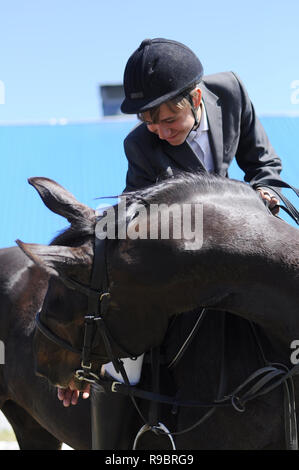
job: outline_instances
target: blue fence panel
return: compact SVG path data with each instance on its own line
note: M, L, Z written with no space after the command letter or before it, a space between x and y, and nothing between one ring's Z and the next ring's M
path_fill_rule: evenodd
M119 120L75 124L53 125L0 126L0 143L1 161L0 184L1 212L0 246L13 246L16 238L33 243L49 243L54 236L68 225L67 221L48 210L44 205L35 191L27 182L28 178L34 176L44 176L55 180L75 195L78 200L94 208L103 202L95 198L103 196L111 196L119 194L124 187L127 164L123 148L123 140L136 123L134 120ZM272 144L283 161L282 179L298 187L299 160L298 155L299 117L265 117L261 119ZM230 177L243 181L243 173L234 161L229 171ZM297 207L298 205L296 198L289 190L283 191ZM282 212L281 216L291 224L295 225L287 215Z

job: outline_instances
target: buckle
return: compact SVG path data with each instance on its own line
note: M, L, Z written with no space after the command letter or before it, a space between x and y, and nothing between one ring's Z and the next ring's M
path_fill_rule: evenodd
M85 370L83 370L77 369L75 373L75 378L80 381L85 381L91 383L97 383L100 379L100 377L94 373L90 372L88 372L88 376Z
M111 386L111 391L116 393L117 391L115 388L119 383L121 386L122 382L114 381Z
M81 362L81 366L83 369L83 370L87 369L90 370L92 366L91 362L87 365L88 364L84 364L83 359Z
M76 369L75 375L74 375L77 380L82 381L84 380L84 371L80 369L78 369L77 371Z
M80 369L76 370L75 374L75 378L78 380L82 381L87 380L86 378L93 375L90 371L92 366L90 362L88 365L85 365L82 359L81 364L82 369ZM88 370L89 372L86 371Z

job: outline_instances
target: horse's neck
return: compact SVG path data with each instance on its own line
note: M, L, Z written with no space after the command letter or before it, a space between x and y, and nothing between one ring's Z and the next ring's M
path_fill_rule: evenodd
M241 238L227 244L227 248L218 240L219 246L215 249L198 250L197 258L196 283L193 279L194 290L192 294L195 301L202 305L230 311L255 322L280 337L282 341L288 343L299 336L298 304L299 300L298 278L299 268L299 261L298 257L299 249L298 230L274 218L270 217L263 227L259 226L254 237L254 230Z
M204 222L204 243L201 249L190 251L184 249L181 240L138 240L138 244L127 239L123 244L118 244L111 259L111 297L113 301L113 308L109 315L109 323L117 338L121 338L124 346L138 354L162 341L170 317L200 307L206 307L229 311L258 324L269 334L279 336L284 345L289 344L294 339L299 339L298 305L299 301L298 280L299 262L298 258L299 246L297 230L269 215L256 220L254 214L245 227L240 218L233 220L225 216L226 228L222 223L217 225L208 216ZM130 327L133 318L136 335L132 338Z

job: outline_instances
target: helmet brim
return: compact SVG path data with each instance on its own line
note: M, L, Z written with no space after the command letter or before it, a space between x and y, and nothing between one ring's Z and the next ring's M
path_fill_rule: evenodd
M176 90L168 93L153 100L144 98L140 99L131 99L125 98L121 105L121 111L125 114L136 114L145 112L166 102L182 94L189 89L195 84L201 82L202 74L197 77L197 78L187 85L180 90Z

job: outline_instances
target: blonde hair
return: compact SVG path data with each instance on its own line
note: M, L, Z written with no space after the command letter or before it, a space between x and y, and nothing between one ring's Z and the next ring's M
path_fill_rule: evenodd
M170 100L162 104L166 104L170 110L174 112L178 109L182 109L187 107L191 107L189 99L186 97L189 95L194 96L195 92L199 85L200 84L196 84L190 89ZM137 117L143 122L147 121L144 116L147 111L149 113L152 121L155 125L159 120L160 108L161 104L154 107L149 109L149 110L142 113L137 113Z

